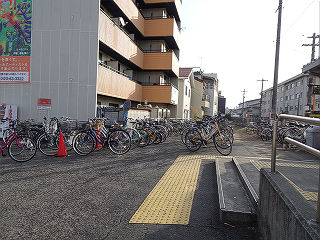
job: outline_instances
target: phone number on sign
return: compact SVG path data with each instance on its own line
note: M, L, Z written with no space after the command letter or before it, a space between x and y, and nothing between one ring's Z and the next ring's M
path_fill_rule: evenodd
M0 73L0 82L28 82L29 80L29 75L30 74L21 72L17 73L11 73L7 72L9 73Z

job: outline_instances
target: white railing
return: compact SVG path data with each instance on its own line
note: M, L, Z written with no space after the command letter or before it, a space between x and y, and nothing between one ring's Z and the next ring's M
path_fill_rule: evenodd
M305 117L297 116L293 115L281 114L278 119L279 120L274 122L273 135L272 147L271 166L271 172L275 172L276 166L276 151L277 131L278 121L279 121L286 120L296 121L306 123L313 125L320 126L320 119L314 118ZM296 146L299 148L312 154L320 159L320 151L316 149L288 137L284 138L285 142L286 142ZM320 171L319 169L319 174L318 193L317 210L316 215L316 219L320 224L320 193L319 195L320 189Z

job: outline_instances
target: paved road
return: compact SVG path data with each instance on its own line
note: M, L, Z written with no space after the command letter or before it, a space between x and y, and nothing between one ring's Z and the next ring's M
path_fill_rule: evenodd
M123 156L118 157L105 150L101 150L87 157L72 156L65 159L46 158L38 154L36 158L26 163L18 164L7 158L1 159L0 189L1 193L0 200L1 209L0 214L0 239L193 239L255 239L255 229L250 226L233 226L219 222L218 208L219 208L214 164L213 160L203 160L201 164L188 225L134 224L129 224L129 221L139 207L161 178L180 155L186 155L190 154L182 144L178 138L171 138L164 144L151 146L141 149L136 149ZM219 155L212 147L200 149L196 154L209 155ZM241 152L242 150L236 147L235 152Z

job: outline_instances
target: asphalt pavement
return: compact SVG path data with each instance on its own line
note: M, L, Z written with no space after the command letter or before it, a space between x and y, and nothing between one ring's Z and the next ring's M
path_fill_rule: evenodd
M100 150L86 157L81 157L71 152L71 156L64 159L45 157L38 152L36 157L27 163L16 163L7 157L1 159L0 192L1 192L0 201L1 208L0 215L0 239L185 239L256 239L255 226L240 225L236 226L219 221L219 206L215 172L214 159L202 160L188 225L168 224L132 224L128 222L161 178L179 156L200 155L220 156L212 144L194 153L189 152L181 142L180 138L171 137L165 143L132 150L127 154L122 156L116 156L108 150ZM237 153L242 151L240 146L236 146L234 150Z

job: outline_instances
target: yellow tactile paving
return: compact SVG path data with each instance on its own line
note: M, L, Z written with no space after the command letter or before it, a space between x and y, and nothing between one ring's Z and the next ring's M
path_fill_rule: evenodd
M288 178L284 175L281 172L280 174L301 194L306 200L311 201L317 201L318 195L318 193L317 192L313 192L305 191L298 186ZM301 168L318 169L319 167L318 165L304 164L286 163L277 163L277 166L284 166ZM261 161L257 161L251 160L250 162L259 170L262 168L269 168L271 167L271 163L269 162Z
M201 162L201 159L213 159L215 156L197 155L192 156L182 156L178 157L172 166L167 171L147 197L128 223L138 223L161 224L173 224L188 225L194 196L196 188Z
M311 201L317 201L318 194L316 193L318 192L311 192L302 190L301 188L294 183L288 178L281 173L280 174L298 191L298 192L304 196L306 200Z
M277 162L276 166L292 167L299 168L314 169L318 169L319 167L318 165L310 164L293 163L289 163ZM257 161L251 160L251 162L259 171L262 168L269 168L271 167L271 163L269 162L261 161Z

